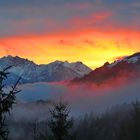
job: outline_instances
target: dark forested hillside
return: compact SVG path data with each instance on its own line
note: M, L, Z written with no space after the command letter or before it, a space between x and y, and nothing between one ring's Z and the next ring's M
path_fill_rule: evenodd
M73 123L73 124L68 131L69 135L70 136L66 138L72 140L139 140L140 138L140 132L139 134L140 128L140 103L137 101L131 104L125 104L118 105L108 110L104 113L98 114L99 115L92 113L86 114L80 117L72 119ZM26 136L26 140L51 140L51 129L49 128L50 116L48 119L48 114L46 114L46 120L35 120L25 121L27 120L20 122L16 121L8 120L9 128L11 132L10 136L11 140L24 140ZM69 113L71 112L66 112ZM69 115L71 114L66 114ZM18 134L17 132L18 129Z

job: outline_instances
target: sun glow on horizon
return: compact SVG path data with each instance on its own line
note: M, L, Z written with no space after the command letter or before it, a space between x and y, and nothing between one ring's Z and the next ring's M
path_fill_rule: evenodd
M130 55L140 50L139 45L140 47L140 43L138 39L139 38L139 34L137 33L133 34L130 32L119 32L121 33L115 32L108 33L102 32L93 31L91 32L79 33L78 35L70 34L72 35L66 34L56 35L50 36L46 35L42 36L35 36L23 37L25 36L17 37L11 37L1 38L0 41L0 56L11 55L15 56L17 55L24 58L29 58L27 59L32 60L36 63L41 64L46 64L52 62L56 60L73 62L76 61L81 61L85 64L93 69L99 67L108 61L108 62L112 62L116 60L116 58L125 56Z

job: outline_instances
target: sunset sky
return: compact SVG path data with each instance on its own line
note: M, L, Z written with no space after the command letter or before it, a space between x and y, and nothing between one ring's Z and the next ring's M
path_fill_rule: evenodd
M77 61L81 61L93 69L102 65L107 61L111 62L118 58L132 54L136 52L140 51L140 0L1 0L0 3L0 56L11 55L15 56L16 55L32 60L39 64L53 62L51 61L60 60L64 61L67 60L70 62Z

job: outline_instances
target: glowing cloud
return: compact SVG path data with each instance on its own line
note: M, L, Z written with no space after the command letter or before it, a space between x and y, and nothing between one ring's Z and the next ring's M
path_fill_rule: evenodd
M71 62L74 61L81 61L83 62L92 68L98 67L102 65L107 61L112 62L116 58L124 56L129 55L135 52L140 51L140 40L139 42L140 34L140 30L139 26L140 24L139 15L140 13L138 9L139 2L136 3L132 1L115 1L105 0L107 1L99 0L94 0L91 2L85 2L82 0L71 0L63 1L65 0L55 1L50 0L44 1L45 0L35 1L31 0L20 2L18 0L14 0L14 2L10 2L0 1L0 31L0 56L11 54L12 55L16 55L33 60L37 63L48 63L56 60L60 60L64 61L67 60Z
M67 60L71 62L74 61L82 61L89 66L93 68L103 65L106 61L112 62L117 57L129 55L135 52L140 50L138 46L140 45L138 38L139 37L139 33L127 32L111 32L109 33L96 31L95 30L91 31L88 31L68 33L64 33L56 34L49 36L50 35L38 36L20 37L16 37L10 38L12 37L0 39L0 54L1 56L10 54L14 55L18 55L25 58L28 58L35 61L37 63L48 63L56 60L60 60L64 61Z

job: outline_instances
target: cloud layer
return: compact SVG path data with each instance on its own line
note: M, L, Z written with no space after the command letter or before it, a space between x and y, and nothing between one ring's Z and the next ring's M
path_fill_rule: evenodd
M139 51L140 23L139 17L140 15L140 2L137 0L132 1L130 0L119 1L111 0L89 0L85 2L84 0L40 0L23 0L25 1L14 0L12 1L9 0L5 1L1 1L0 4L0 52L1 50L0 57L7 54L18 55L31 59L38 63L48 63L57 59L62 60L77 61L82 61L89 66L93 68L97 67L101 65L106 61L114 60L112 58L128 55L134 52Z

